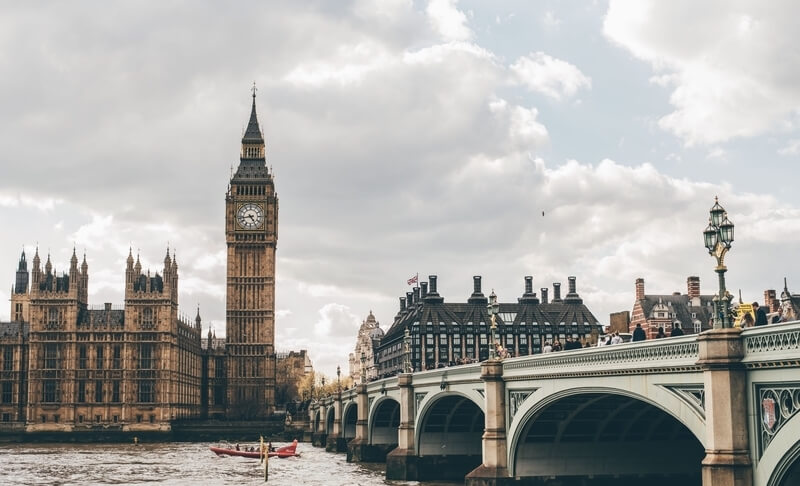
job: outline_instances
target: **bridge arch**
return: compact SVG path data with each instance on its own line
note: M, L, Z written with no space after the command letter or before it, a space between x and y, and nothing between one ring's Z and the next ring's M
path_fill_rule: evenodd
M419 480L438 479L460 479L482 463L482 439L485 423L483 403L464 393L453 391L437 393L420 403L420 407L415 424L415 450L420 458L419 467Z
M342 417L342 437L348 441L356 437L356 426L358 410L358 405L353 401L344 403Z
M617 475L638 477L643 474L671 475L667 484L672 484L680 476L699 480L704 455L705 425L701 416L678 397L660 387L649 388L646 395L613 387L578 386L574 382L562 384L559 390L539 390L528 397L517 412L508 435L508 464L510 475L518 477L551 476L590 476Z
M334 423L335 417L335 406L331 405L327 407L325 421L325 434L329 435L333 434Z
M317 433L320 430L321 412L319 408L318 407L314 413L313 424L313 425L312 429L313 433Z
M382 397L376 398L369 411L368 426L368 438L370 445L376 445L397 444L398 440L398 429L400 422L400 403L394 398L390 396L380 396Z

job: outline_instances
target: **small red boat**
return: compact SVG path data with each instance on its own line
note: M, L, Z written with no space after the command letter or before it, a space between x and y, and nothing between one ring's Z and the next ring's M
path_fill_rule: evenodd
M249 452L244 450L238 450L230 448L212 447L209 449L219 456L235 456L258 459L261 458L261 453L257 450ZM287 458L290 457L298 457L301 455L296 452L298 441L295 439L291 444L280 447L268 453L269 457Z

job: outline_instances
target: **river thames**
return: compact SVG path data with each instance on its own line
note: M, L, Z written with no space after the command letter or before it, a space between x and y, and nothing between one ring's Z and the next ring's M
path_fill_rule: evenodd
M128 444L0 444L0 485L99 485L110 484L225 485L264 484L264 469L258 460L235 457L218 457L207 448L217 443L178 443ZM346 486L361 485L388 485L453 486L464 482L414 482L385 480L385 464L359 464L347 463L345 453L328 453L307 443L300 443L297 450L302 457L283 459L272 458L269 462L269 479L267 484L279 486L316 485Z

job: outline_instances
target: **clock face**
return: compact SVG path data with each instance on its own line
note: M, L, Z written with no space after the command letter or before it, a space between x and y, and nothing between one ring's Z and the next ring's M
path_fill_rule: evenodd
M236 218L239 225L245 229L255 229L261 227L263 220L263 210L260 205L253 203L246 203L239 207Z

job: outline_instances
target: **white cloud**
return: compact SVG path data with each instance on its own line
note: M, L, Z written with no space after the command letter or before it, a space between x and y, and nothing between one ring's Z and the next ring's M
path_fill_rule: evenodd
M353 342L355 342L355 336L353 332L358 330L359 322L359 317L351 312L350 308L346 305L334 303L328 303L318 310L319 317L318 321L314 324L314 332L317 337L338 336L353 336Z
M791 53L796 52L796 19L800 13L800 5L796 2L731 2L722 0L699 3L688 1L661 2L650 0L611 0L605 19L603 29L607 38L627 49L635 56L650 63L658 74L650 79L657 84L674 88L669 99L675 110L658 121L661 128L678 136L688 145L717 143L740 137L752 137L781 127L784 121L800 108L800 92L796 88L800 80L800 64L792 61Z
M467 24L467 16L456 7L457 0L430 0L426 9L431 24L445 41L464 41L469 40L473 37L473 33Z
M572 97L580 88L591 89L591 79L585 75L575 66L565 61L554 58L542 52L535 52L520 58L509 67L515 77L515 81L525 86L532 91L540 93L557 100L566 97Z
M789 141L787 145L781 148L777 151L779 155L786 156L796 155L800 154L800 139L794 139Z
M549 10L543 14L541 21L544 27L548 29L554 30L558 28L562 22L556 15L553 11Z

